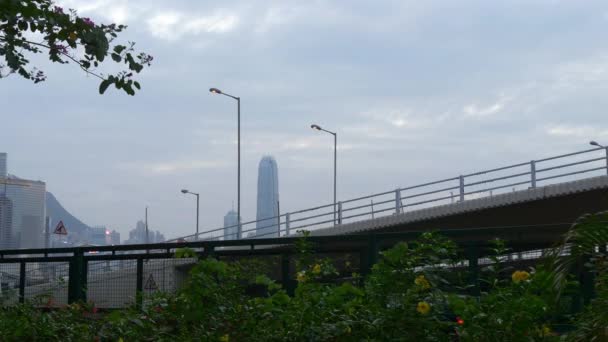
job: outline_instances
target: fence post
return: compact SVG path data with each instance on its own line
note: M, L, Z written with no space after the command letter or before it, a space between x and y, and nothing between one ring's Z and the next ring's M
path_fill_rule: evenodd
M341 224L342 222L342 202L338 202L338 224Z
M397 214L401 213L402 208L401 199L401 189L396 189L395 194L395 213Z
M365 274L369 274L370 273L373 266L378 260L379 251L377 238L375 234L371 234L370 233L368 242L367 259Z
M469 267L469 281L472 286L471 289L471 295L478 296L480 295L479 278L479 267L478 263L479 253L479 246L476 242L467 246L467 250Z
M282 285L288 295L293 296L294 292L293 280L291 276L290 267L290 259L289 254L283 254L281 257L281 261Z
M71 259L69 265L68 297L68 303L72 303L80 301L86 301L86 292L85 288L86 284L86 266L84 258L84 251L79 249L74 251L74 254Z
M532 188L536 188L536 164L534 160L533 159L530 163L531 169L531 186Z
M136 265L136 303L138 308L142 308L143 298L143 258L139 256L136 260L137 264Z
M290 232L290 214L288 213L286 213L285 220L286 233L284 234L287 236L289 236Z
M25 295L26 275L26 263L22 261L20 264L20 275L19 280L20 278L19 287L19 302L24 304L25 300Z
M464 201L465 186L464 181L464 176L460 175L462 176L459 176L459 183L460 200L461 202Z

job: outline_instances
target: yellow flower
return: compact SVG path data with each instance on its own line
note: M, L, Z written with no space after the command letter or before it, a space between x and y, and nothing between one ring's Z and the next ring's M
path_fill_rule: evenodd
M416 309L420 314L425 315L429 313L431 309L431 308L430 304L424 301L422 301L417 304L417 308Z
M75 41L77 38L77 36L75 32L71 32L68 36L69 39L73 41Z
M321 271L321 265L317 264L313 266L312 273L315 274L319 274Z
M224 335L219 338L219 341L224 342L229 342L229 335L227 334Z
M542 336L549 336L553 333L552 332L549 326L545 325L543 325L541 330L542 334Z
M519 282L527 280L530 278L530 274L528 272L524 271L515 271L512 275L512 281L516 283L521 283Z
M302 271L297 273L297 277L296 278L298 282L304 282L308 279L307 278L305 271Z
M424 275L420 275L415 279L414 283L418 286L422 287L424 289L429 289L431 286L427 279L426 279Z

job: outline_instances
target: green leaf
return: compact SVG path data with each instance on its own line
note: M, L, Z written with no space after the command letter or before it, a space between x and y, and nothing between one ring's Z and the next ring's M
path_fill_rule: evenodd
M100 94L104 94L107 89L113 82L111 79L107 79L103 81L102 81L99 87L99 92Z
M139 90L141 89L139 82L135 81L134 82L134 86Z
M116 45L118 46L115 46L113 50L114 50L115 53L119 54L126 49L126 46L120 45Z
M120 55L116 53L112 53L111 56L112 59L116 62L121 62L122 59Z

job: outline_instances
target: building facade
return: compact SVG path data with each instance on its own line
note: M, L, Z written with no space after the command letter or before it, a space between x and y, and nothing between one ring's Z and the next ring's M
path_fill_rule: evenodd
M88 231L88 235L87 239L89 244L93 245L102 246L108 245L110 242L110 233L105 226L94 226Z
M1 152L0 153L0 178L6 178L7 176L7 169L8 171L7 164L7 153Z
M21 179L8 174L7 183L0 187L0 194L2 194L12 201L12 205L11 240L10 245L16 248L40 248L44 247L44 232L46 213L46 185L44 182Z
M3 194L0 194L0 249L8 249L16 247L12 244L14 243L12 227L13 211L13 205L11 200Z
M155 231L149 230L148 233L148 239L146 236L146 224L141 220L136 223L135 229L129 231L129 239L125 240L123 244L134 244L157 243L164 242L165 238L163 234L159 231Z
M264 156L259 163L258 175L257 194L256 237L270 238L279 236L279 227L278 223L279 207L278 169L276 161L272 156Z
M233 240L237 239L238 229L238 215L234 210L230 210L224 217L224 240Z

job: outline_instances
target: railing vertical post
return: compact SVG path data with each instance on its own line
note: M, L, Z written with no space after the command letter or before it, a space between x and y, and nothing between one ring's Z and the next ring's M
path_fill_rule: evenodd
M462 176L459 176L459 184L460 200L461 202L464 201L465 186L464 181L464 176L460 175Z
M286 231L285 235L288 236L289 236L290 232L290 214L288 213L286 213L285 220L285 227Z
M19 302L24 304L25 300L25 295L26 275L26 263L22 261L20 264L20 269L19 280L20 278L19 287Z
M338 224L342 224L342 202L338 202Z
M396 189L395 194L395 213L397 214L401 213L402 208L401 199L401 189Z
M68 298L68 303L72 303L86 300L86 294L85 290L86 282L86 266L84 258L84 251L80 249L76 249L72 257L69 264Z
M139 256L136 260L136 303L138 308L142 308L143 298L143 258Z
M606 158L606 172L608 176L608 145L605 149L606 155L605 160Z
M532 188L536 188L536 163L533 159L530 163L531 169L531 186Z

